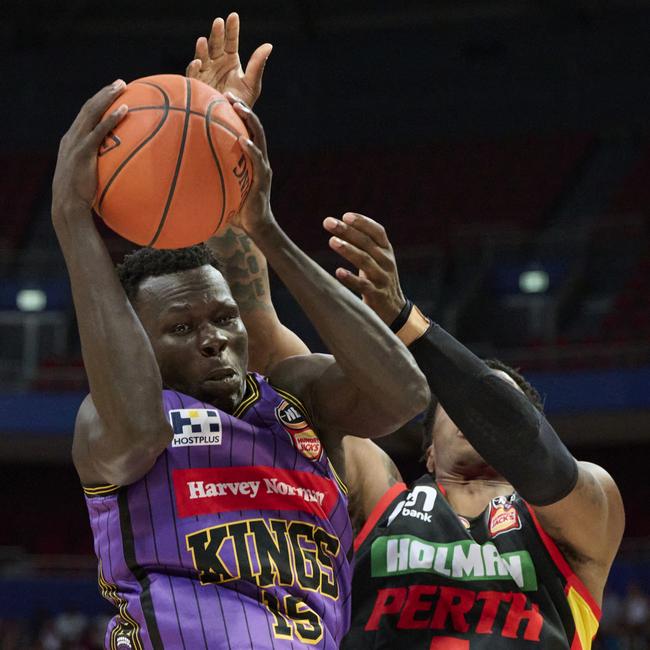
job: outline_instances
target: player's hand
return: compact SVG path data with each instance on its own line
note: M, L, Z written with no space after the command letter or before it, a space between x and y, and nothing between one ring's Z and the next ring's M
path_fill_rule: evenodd
M274 221L270 205L270 196L272 176L272 172L268 158L265 134L260 120L242 100L229 92L226 97L247 128L250 138L243 135L239 137L239 143L252 162L253 178L251 188L238 213L231 221L231 225L242 229L254 239L254 235L265 225Z
M406 303L400 284L394 253L384 227L372 219L356 213L345 213L341 220L329 217L324 220L323 226L332 236L329 241L330 247L341 256L358 268L359 274L355 275L346 269L340 267L336 269L336 276L342 284L361 295L365 303L388 325L394 321Z
M127 115L128 107L124 104L118 106L112 113L102 120L103 115L107 109L124 90L126 86L124 81L118 80L112 84L103 88L87 101L83 106L69 129L60 141L56 167L53 180L53 214L68 207L90 209L93 203L97 187L97 151L107 134Z
M259 46L252 54L244 72L238 52L240 23L238 13L231 13L225 22L220 16L214 20L209 38L201 37L197 40L194 59L187 65L186 76L197 79L211 86L223 94L230 92L243 100L249 107L253 106L261 93L263 72L267 60L271 53L272 45L268 43Z

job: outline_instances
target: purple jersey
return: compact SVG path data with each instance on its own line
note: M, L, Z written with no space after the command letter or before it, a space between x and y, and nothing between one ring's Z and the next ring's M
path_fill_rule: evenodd
M105 646L113 650L176 650L337 648L349 626L352 538L345 489L333 470L299 400L269 385L258 375L248 374L245 397L233 415L180 393L164 390L164 408L173 429L173 440L142 479L126 487L108 486L84 488L99 566L101 593L119 610L108 627Z

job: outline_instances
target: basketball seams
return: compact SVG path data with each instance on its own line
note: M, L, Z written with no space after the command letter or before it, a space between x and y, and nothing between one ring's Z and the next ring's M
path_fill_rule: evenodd
M170 100L164 88L152 82L138 82L154 87L163 95L164 104L162 108L163 114L160 121L154 130L140 143L132 151L117 167L107 182L95 207L97 213L101 218L101 206L105 198L108 191L115 180L124 168L147 143L151 141L160 130L166 121L169 114L169 110Z
M191 87L190 78L185 79L186 85L186 100L185 117L182 136L176 166L172 180L166 204L156 232L153 238L148 245L150 248L156 242L162 232L169 211L176 186L184 153L191 113Z
M216 165L221 186L222 198L221 214L220 214L217 225L213 231L212 235L218 230L222 223L224 218L227 197L226 196L225 182L222 169L216 149L212 139L211 126L212 121L211 114L213 108L220 100L215 100L208 105L204 118L205 124L206 135L210 149Z
M161 75L159 79L132 81L137 86L129 112L135 116L125 132L129 146L101 170L99 191L94 208L112 229L142 246L166 247L182 239L186 241L199 235L203 241L218 232L236 208L237 188L228 172L235 171L244 152L237 142L239 135L236 116L229 117L230 104L218 93L211 96L186 78ZM160 171L149 168L150 161L147 152L165 150L164 181L161 177L157 195L140 194L137 179L149 173L152 179L160 177ZM186 192L192 193L191 183L187 178L188 169L194 169L208 184L210 196L220 195L220 201L201 202L194 194L185 206ZM124 204L125 194L136 192L133 198L142 209L134 218L132 236L127 233L132 227L127 219L130 207ZM185 149L195 147L197 158L185 154ZM170 132L175 132L177 137L170 139ZM143 117L136 119L135 113L141 113ZM215 171L220 179L216 184ZM194 235L193 225L199 229ZM200 215L200 224L194 214ZM182 194L183 204L178 204Z

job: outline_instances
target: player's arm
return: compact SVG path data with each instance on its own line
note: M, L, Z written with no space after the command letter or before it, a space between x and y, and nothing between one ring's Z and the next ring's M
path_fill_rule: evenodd
M390 331L377 316L297 247L275 221L269 203L271 172L267 156L264 132L258 118L243 104L233 100L235 109L245 123L255 143L241 136L240 141L253 162L253 186L234 225L243 228L252 239L312 322L335 358L328 355L311 355L286 359L273 369L269 380L301 398L310 409L320 430L338 438L346 434L372 437L389 433L425 409L429 398L428 388L422 374L407 349ZM386 368L386 360L390 360L390 373Z
M295 333L281 323L273 305L271 296L267 263L266 259L248 235L241 229L230 226L219 236L211 238L207 243L218 259L223 273L238 304L241 316L248 333L249 369L268 375L277 363L292 356L309 354L309 349Z
M343 445L345 480L350 495L349 506L350 517L352 522L355 535L359 532L384 494L394 485L403 481L398 469L387 453L371 440L347 435L343 440Z
M249 335L249 368L266 375L277 362L290 356L308 354L309 350L299 337L280 322L271 299L267 261L251 239L243 230L230 226L217 236L210 239L207 243L219 260L222 271L239 306L241 316ZM225 21L221 18L215 18L208 38L201 37L196 41L195 57L187 67L186 74L203 82L223 93L232 92L252 108L260 95L265 65L273 47L267 43L261 45L254 51L244 72L239 55L239 16L232 12Z
M504 476L532 506L549 535L571 551L574 562L590 562L607 572L621 538L624 524L624 515L620 495L612 479L602 468L575 460L546 419L519 390L494 373L484 362L439 326L434 324L427 328L416 311L405 318L401 333L428 380L430 387L451 418L486 461ZM348 287L359 292L388 323L409 308L400 288L393 254L383 227L362 215L346 215L343 221L328 219L324 225L328 231L346 242L344 246L332 241L332 247L361 270L360 277L338 268L337 276Z
M98 147L106 135L127 114L124 104L102 121L103 113L125 88L123 81L104 88L86 102L60 144L52 191L52 221L68 269L81 341L82 352L91 392L80 408L75 429L73 458L82 482L88 485L105 483L126 484L145 474L171 439L171 429L164 417L162 405L162 379L150 342L123 290L105 246L93 223L91 208L97 185L96 159Z

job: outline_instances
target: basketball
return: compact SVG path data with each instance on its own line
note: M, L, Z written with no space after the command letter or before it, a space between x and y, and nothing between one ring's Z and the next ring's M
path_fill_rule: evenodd
M98 152L98 187L93 208L112 230L133 243L158 248L180 248L203 242L224 228L246 197L252 181L252 165L238 143L238 135L247 133L245 126L226 98L205 83L179 75L156 75L132 81L105 114L107 115L123 103L128 104L128 113L103 142Z

